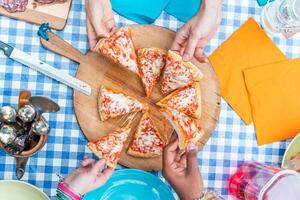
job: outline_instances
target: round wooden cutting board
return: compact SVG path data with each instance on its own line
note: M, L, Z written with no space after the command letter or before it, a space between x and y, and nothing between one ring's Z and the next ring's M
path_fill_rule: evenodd
M104 135L114 131L120 127L124 126L128 122L127 117L129 116L124 116L103 122L100 119L98 112L98 96L100 85L132 96L143 102L147 102L150 107L150 114L153 119L155 124L163 137L167 141L174 130L169 123L159 111L159 108L154 104L164 97L159 88L159 84L156 85L150 97L146 98L141 81L138 76L114 63L101 55L93 52L89 52L84 56L80 56L83 58L77 59L80 64L77 73L77 78L86 82L92 87L92 96L87 96L79 92L75 91L74 96L74 105L76 116L82 130L89 141L95 140ZM194 60L193 63L199 67L205 76L200 82L202 91L202 116L200 121L205 132L206 136L202 142L203 146L206 143L215 127L219 116L220 108L220 104L219 85L215 73L209 64L201 64ZM165 49L169 49L176 33L167 29L151 25L136 25L132 27L132 37L136 49L147 47L157 47ZM121 158L119 163L127 167L143 169L148 171L153 170L162 170L162 156L151 159L143 159L130 156L126 153L129 144L136 129L142 113L137 113L132 123L132 130L122 153Z

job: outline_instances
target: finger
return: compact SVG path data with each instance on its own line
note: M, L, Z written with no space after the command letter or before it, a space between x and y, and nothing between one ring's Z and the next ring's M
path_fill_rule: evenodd
M187 31L188 29L183 26L178 33L177 33L171 46L171 50L175 51L180 52L180 51L184 45L185 41L186 43L188 33Z
M81 162L81 166L84 167L94 164L96 161L95 160L88 157L86 158Z
M187 159L187 173L190 174L194 174L198 172L199 171L198 164L197 153L197 149L196 145L190 143L188 146Z
M114 171L115 170L111 168L107 168L104 170L103 171L101 176L104 181L107 181L112 175Z
M192 33L190 33L190 36L188 40L187 45L184 52L183 56L183 60L185 61L189 61L193 56L197 45L197 43L200 37L199 36L199 35Z
M165 147L164 149L165 153L172 152L176 152L176 151L178 147L178 138L176 138L172 141L166 146Z
M197 47L195 51L194 57L195 55L195 57L198 61L204 63L202 62L207 63L208 61L208 60L206 56L204 55L203 50L202 48L198 47Z
M179 162L182 166L186 167L187 165L187 155L185 154L183 154L180 159Z
M178 139L176 139L176 140L167 145L164 149L163 158L163 166L164 168L170 166L171 163L174 162L175 158L177 154L177 151L176 151L178 147Z
M116 29L114 20L112 19L109 20L104 23L105 25L105 27L108 33L110 33L112 31Z
M93 23L92 24L92 25L94 28L96 34L99 38L102 37L107 37L109 36L109 32L107 31L105 26L100 22L95 21L97 22Z
M110 32L114 31L119 28L115 26L113 26L110 30Z
M187 45L187 41L186 40L182 46L181 50L180 51L180 55L183 56L185 50Z
M110 168L106 168L97 178L95 181L95 183L97 186L98 187L106 183L108 180L112 175L114 171L114 169Z
M173 143L178 137L177 133L175 132L177 131L173 131L173 132L169 141L171 142L169 143Z
M103 168L104 170L105 165L105 161L106 160L102 159L98 161L97 161L92 168L91 172L92 174L97 176L98 174L98 173L102 172Z
M98 40L98 38L88 18L87 21L87 34L89 42L90 48L92 51L96 45L96 44Z

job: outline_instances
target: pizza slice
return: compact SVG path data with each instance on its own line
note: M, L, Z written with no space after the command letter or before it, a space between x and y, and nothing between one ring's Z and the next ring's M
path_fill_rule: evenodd
M145 110L148 110L148 105L142 103L136 99L120 92L117 92L110 89L104 88L106 87L101 86L99 94L99 111L101 120L104 121L109 119L112 118L126 114L137 112Z
M203 75L199 68L194 65L193 63L189 62L184 62L181 56L174 52L170 50L168 52L165 69L164 72L162 79L162 84L161 89L162 93L167 94L181 87L185 86L202 79Z
M162 70L165 65L166 59L166 50L165 50L158 48L145 48L137 50L137 54L138 60L139 72L144 88L147 97L149 97L152 90L159 78L160 74Z
M129 27L122 27L112 32L108 38L106 38L100 39L95 48L96 51L101 53L112 60L116 63L121 65L133 72L137 74L139 73L139 72L137 64L137 57L135 51L135 50L131 36L131 31Z
M203 138L204 134L204 133L201 127L198 122L193 118L189 117L189 116L174 109L171 109L163 108L162 111L163 114L173 126L178 136L179 142L179 148L181 152L185 152L186 148L189 143L193 143L199 146L201 138Z
M193 84L183 87L173 92L167 96L157 103L157 105L163 107L168 108L175 109L190 116L195 118L200 119L201 115L201 92L200 83L198 82L194 82Z
M134 136L130 146L127 152L128 154L136 157L147 158L151 158L159 156L162 154L164 143L157 129L154 125L153 121L150 117L149 113L145 112L140 121L138 127L137 131Z
M91 142L88 143L87 146L95 155L101 159L103 159L106 161L106 165L112 168L115 168L120 158L121 152L130 132L130 127L125 127L127 128L123 128L119 129L112 133L103 136L98 139L98 140Z

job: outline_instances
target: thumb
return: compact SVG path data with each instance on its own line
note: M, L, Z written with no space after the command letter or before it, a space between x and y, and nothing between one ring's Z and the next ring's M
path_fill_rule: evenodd
M197 148L195 144L191 143L188 145L187 160L187 173L190 174L194 174L198 172L199 170L198 165L197 152Z
M105 161L106 160L102 159L98 161L97 161L92 168L91 171L92 174L97 176L98 174L102 172L102 171L105 167Z
M109 32L107 31L105 26L102 22L96 21L93 25L95 31L97 36L100 37L107 37L109 36Z

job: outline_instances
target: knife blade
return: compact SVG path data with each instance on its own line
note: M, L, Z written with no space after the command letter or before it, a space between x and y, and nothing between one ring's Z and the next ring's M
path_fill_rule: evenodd
M5 43L1 41L0 42L0 50L2 50L6 56L23 64L28 67L48 76L64 84L85 94L89 96L91 95L91 87L86 83L78 79L77 79L70 75L63 72L36 58L24 52Z

